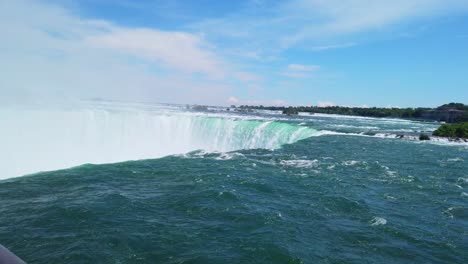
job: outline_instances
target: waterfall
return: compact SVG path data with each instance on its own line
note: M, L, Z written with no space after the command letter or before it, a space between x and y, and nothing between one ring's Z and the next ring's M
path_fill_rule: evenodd
M269 120L256 120L220 115L198 114L182 111L165 111L156 109L128 108L107 108L51 109L0 109L0 145L2 149L0 156L0 179L42 171L61 169L88 163L99 164L160 157L168 155L184 153L195 150L218 151L223 152L256 148L275 149L287 144L316 134L315 130L293 124Z

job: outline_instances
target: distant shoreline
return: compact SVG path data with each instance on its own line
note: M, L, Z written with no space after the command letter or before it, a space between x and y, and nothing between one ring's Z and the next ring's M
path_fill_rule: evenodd
M468 106L460 103L450 103L434 108L425 108L421 107L413 108L386 108L368 107L370 108L358 107L328 106L327 107L311 106L299 106L295 107L289 106L254 106L242 105L238 107L230 106L242 110L267 110L280 111L286 115L298 115L301 111L302 113L321 114L332 114L348 116L374 117L377 118L397 118L410 120L427 121L433 121L450 123L467 122L468 120Z
M320 114L360 117L375 118L392 118L415 121L439 122L448 124L442 124L437 130L433 131L432 135L441 138L446 138L450 141L459 142L466 142L468 138L468 105L460 103L450 103L434 108L381 108L373 107L369 108L357 107L327 106L328 107L310 106L286 107L266 106L254 106L242 105L238 107L232 106L235 110L243 112L251 112L254 110L260 110L281 111L282 114L290 116L299 115L299 113ZM419 140L431 140L430 136L422 132L419 136ZM406 137L403 134L400 138Z

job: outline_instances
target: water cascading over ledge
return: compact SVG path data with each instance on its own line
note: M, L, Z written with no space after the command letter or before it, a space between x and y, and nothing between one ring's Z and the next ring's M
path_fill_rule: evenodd
M184 153L195 150L218 151L222 152L256 148L275 149L287 144L315 135L317 131L309 128L287 123L265 120L256 120L179 112L158 112L157 110L95 109L74 110L44 109L0 109L1 144L2 148L0 166L2 172L1 179L43 171L61 169L88 163L109 163L141 159L156 158L168 155Z

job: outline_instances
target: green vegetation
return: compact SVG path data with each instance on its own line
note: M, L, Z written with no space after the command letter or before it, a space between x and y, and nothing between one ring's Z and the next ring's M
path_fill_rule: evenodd
M287 107L289 108L285 108L282 112L283 114L290 115L298 115L298 110L296 108L292 107Z
M461 103L448 103L450 104L445 104L436 108L439 110L452 109L464 111L468 111L468 105L465 105Z
M430 110L430 108L380 108L374 107L370 108L358 107L351 107L331 106L327 107L309 106L290 107L260 106L253 106L241 105L240 108L253 109L258 109L282 111L285 114L295 114L299 112L318 113L328 114L351 115L357 116L378 117L412 118L416 119L421 117L422 113L425 111Z
M385 117L411 119L420 119L437 121L456 122L468 122L468 105L460 103L450 103L434 108L426 108L422 107L414 108L389 108L367 107L354 107L332 106L323 107L315 106L281 107L277 106L255 106L241 105L239 109L250 109L271 110L282 111L283 114L292 115L302 112L313 113L334 114L355 116L378 117Z
M457 138L461 138L468 139L468 122L461 122L463 123L445 124L443 125L433 132L433 135L441 137Z

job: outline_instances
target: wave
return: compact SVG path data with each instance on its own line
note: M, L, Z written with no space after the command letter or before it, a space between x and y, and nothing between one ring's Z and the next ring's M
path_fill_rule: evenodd
M385 218L379 217L374 217L371 221L370 223L372 227L373 226L385 225L387 224L387 220Z
M281 165L294 167L301 168L310 168L315 166L319 163L317 159L311 160L298 159L300 160L281 160L280 163Z
M61 169L88 163L110 163L123 161L163 157L168 155L185 153L196 150L227 152L236 150L257 148L276 149L285 144L289 144L305 138L319 134L317 130L291 123L268 120L223 116L171 111L121 108L57 109L0 109L0 126L1 132L0 143L2 150L0 157L0 179L8 178L43 171Z

